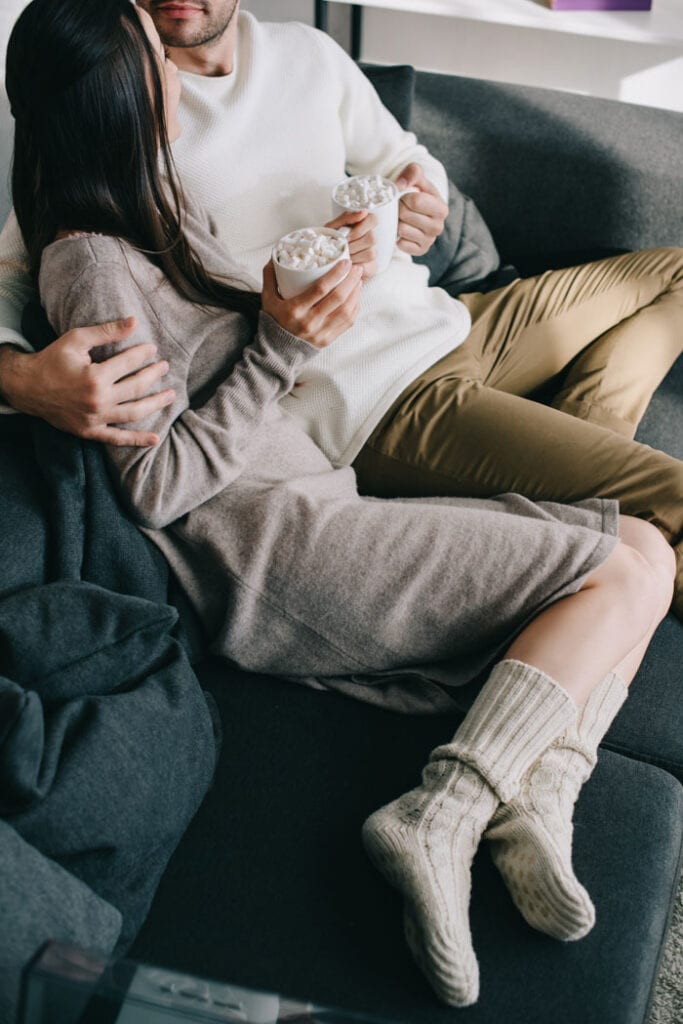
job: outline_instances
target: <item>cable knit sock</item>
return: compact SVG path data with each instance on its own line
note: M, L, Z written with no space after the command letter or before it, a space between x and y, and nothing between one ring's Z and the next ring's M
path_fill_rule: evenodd
M451 742L433 750L422 776L422 784L371 815L363 825L363 839L367 852L378 870L403 894L406 939L413 955L439 997L452 1006L465 1006L477 1001L479 990L479 972L469 929L470 869L479 841L500 800L512 800L526 771L576 717L576 706L565 690L542 672L519 661L507 660L497 664Z
M544 752L523 778L518 795L498 808L485 834L492 844L492 856L518 909L532 927L564 941L579 940L592 929L595 919L595 909L589 895L576 878L572 866L573 810L579 791L592 772L597 760L597 747L627 697L628 689L618 675L611 672L591 694L572 726Z

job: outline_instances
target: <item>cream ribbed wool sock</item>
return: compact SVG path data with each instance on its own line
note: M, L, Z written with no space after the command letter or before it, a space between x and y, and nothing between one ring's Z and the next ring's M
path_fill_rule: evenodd
M556 938L567 941L580 939L590 931L595 921L595 911L589 895L575 877L572 866L573 810L579 791L592 772L597 760L597 748L627 696L628 690L619 676L611 672L590 695L573 725L542 754L523 779L517 796L497 809L485 834L492 844L492 857L502 876L517 907L530 925Z
M421 785L369 816L363 827L363 842L374 864L403 895L406 939L416 960L439 997L452 1006L467 1006L477 1001L479 990L479 972L469 930L470 869L479 841L500 800L512 800L527 769L576 717L577 708L567 692L544 673L519 661L505 660L496 665L450 744L435 748L423 772Z

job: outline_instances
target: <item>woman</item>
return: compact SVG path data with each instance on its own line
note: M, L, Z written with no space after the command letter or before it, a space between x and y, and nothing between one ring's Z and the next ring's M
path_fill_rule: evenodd
M369 500L358 497L352 468L336 469L277 403L293 389L299 368L342 334L358 313L359 271L338 266L302 296L285 302L276 291L272 265L265 266L261 299L230 281L230 264L203 212L180 193L168 144L177 136L178 77L148 16L124 0L33 0L14 28L8 51L7 86L16 123L13 187L15 208L48 316L56 331L133 316L127 342L154 341L170 365L169 405L147 421L159 441L152 449L108 448L113 474L133 515L166 555L213 638L213 649L247 670L265 671L366 697L392 693L396 680L421 681L423 703L447 702L447 689L489 671L482 690L451 742L433 751L419 787L370 816L362 831L370 857L405 898L406 938L438 996L453 1005L469 1005L478 997L478 970L468 924L471 860L484 833L513 898L529 924L563 940L579 939L592 928L595 909L571 869L571 819L576 795L595 764L597 746L624 699L651 636L671 602L674 565L671 549L650 524L619 516L615 502L595 499L573 506L531 502L511 494L492 499ZM524 891L517 883L516 861L524 855L532 873Z

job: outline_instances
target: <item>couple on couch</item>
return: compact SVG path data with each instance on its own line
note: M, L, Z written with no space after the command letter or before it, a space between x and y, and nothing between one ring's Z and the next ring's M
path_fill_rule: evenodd
M427 271L410 258L427 252L444 227L448 182L440 164L389 116L360 71L329 38L302 25L261 25L234 1L106 0L95 9L79 0L33 0L19 18L8 47L7 86L16 126L12 187L15 211L2 237L0 391L9 405L106 444L114 480L134 519L166 556L219 651L242 667L329 686L362 697L369 687L405 711L415 677L425 680L438 711L450 689L481 676L485 683L454 738L433 750L419 786L370 816L362 832L369 856L405 899L405 939L436 993L452 1006L476 1002L479 981L468 918L471 859L485 836L513 899L529 924L564 941L582 938L595 922L592 902L571 869L572 815L578 792L595 765L598 744L621 706L654 630L670 608L683 617L683 463L631 440L651 394L680 352L683 323L683 252L669 248L627 255L457 297L427 286ZM347 173L380 173L419 190L402 200L396 256L387 272L375 274L372 214L348 213L332 223L349 227L350 266L339 266L294 300L280 297L268 253L281 234L326 219L329 190ZM36 354L20 334L21 309L36 287L58 340ZM550 409L524 397L563 370L567 372Z

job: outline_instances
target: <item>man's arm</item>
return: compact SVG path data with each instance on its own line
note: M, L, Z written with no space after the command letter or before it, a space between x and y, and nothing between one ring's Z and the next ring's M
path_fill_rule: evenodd
M380 174L397 182L402 190L413 186L419 190L401 200L399 218L399 247L412 255L423 255L443 230L448 211L448 178L444 168L417 139L414 133L404 130L383 104L367 77L338 45L327 34L316 32L327 74L332 67L339 84L339 114L345 142L347 171L351 174Z
M16 218L12 211L0 235L0 345L11 344L14 351L32 351L32 345L22 336L21 327L22 312L25 306L36 294L30 276L28 266L28 257ZM0 412L11 412L11 409L0 407ZM0 395L2 390L0 377Z
M156 351L154 346L141 344L104 363L93 363L90 354L93 348L128 336L133 328L124 322L82 328L69 332L37 354L20 332L24 306L37 295L28 268L28 257L15 216L12 212L0 236L0 413L24 412L46 420L59 429L84 437L118 445L149 446L159 439L150 432L118 428L116 424L137 422L173 401L173 391L150 394L150 390L169 369L162 360L147 366Z
M158 435L148 430L133 430L133 424L173 402L175 395L173 389L150 394L150 390L169 369L167 362L148 363L156 355L156 345L143 343L135 346L101 363L93 363L90 353L93 348L126 339L135 329L135 318L70 331L38 353L22 351L7 345L0 346L0 397L11 403L13 410L36 416L69 433L118 446L147 447L158 443ZM116 424L129 424L124 430Z

